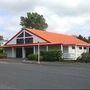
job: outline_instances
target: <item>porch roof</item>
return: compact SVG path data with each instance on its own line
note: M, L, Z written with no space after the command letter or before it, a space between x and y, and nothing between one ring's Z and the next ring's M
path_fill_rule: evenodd
M8 45L0 46L0 48L4 48L15 47L29 47L34 46L38 46L38 43L33 43L31 44L12 44ZM40 47L41 46L54 45L60 45L60 43L39 43Z

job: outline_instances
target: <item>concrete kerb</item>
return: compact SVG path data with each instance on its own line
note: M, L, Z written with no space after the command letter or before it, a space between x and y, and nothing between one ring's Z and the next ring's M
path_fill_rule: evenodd
M16 58L12 59L11 58L9 59L0 59L0 63L17 63L30 64L38 64L38 61L29 60L31 61L24 59L14 59ZM76 64L79 64L79 62L48 62L44 61L46 62L42 61L41 60L40 65L54 65L67 64L74 64L72 63Z

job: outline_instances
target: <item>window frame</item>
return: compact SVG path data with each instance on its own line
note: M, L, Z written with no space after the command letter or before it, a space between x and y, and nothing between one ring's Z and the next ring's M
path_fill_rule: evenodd
M21 32L17 37L16 40L16 44L29 44L33 43L33 36L32 35L26 36L25 37L25 33L26 33L30 34L27 32ZM32 39L32 41L28 43L26 40L27 39ZM20 39L24 41L22 43L18 43L18 39L19 41ZM23 33L23 37L19 37L19 35L21 35Z
M75 49L75 46L72 46L72 49Z
M80 45L79 50L82 50L82 46L81 47Z

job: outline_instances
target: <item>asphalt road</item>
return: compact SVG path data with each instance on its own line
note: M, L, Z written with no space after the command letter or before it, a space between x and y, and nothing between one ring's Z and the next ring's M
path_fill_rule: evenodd
M38 65L39 64L19 64L21 63L17 64L13 63L9 64L5 63L6 64L1 63L0 66L0 89L90 89L90 64L59 64L55 63L51 64L50 63Z

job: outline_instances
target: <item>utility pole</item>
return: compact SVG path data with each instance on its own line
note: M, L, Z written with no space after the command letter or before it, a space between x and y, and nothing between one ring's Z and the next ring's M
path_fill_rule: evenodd
M38 41L38 64L40 64L40 43Z

